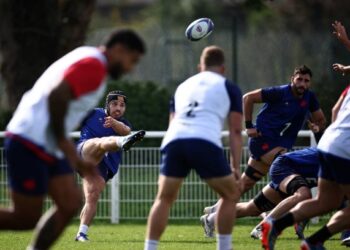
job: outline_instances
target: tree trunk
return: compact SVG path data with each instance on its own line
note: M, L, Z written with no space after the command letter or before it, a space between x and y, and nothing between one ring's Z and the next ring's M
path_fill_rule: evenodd
M0 0L0 51L2 55L2 60L1 71L5 84L10 109L14 110L20 100L23 93L32 87L36 80L49 65L61 56L76 47L83 44L88 25L95 6L95 0L74 1L64 0Z

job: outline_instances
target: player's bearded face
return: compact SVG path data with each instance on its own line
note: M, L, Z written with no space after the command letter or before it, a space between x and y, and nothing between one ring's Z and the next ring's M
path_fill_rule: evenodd
M310 80L310 76L308 74L304 75L300 74L296 74L293 78L292 76L292 86L293 92L299 96L303 95L309 88L311 79Z
M123 97L119 96L118 95L117 99L110 101L108 105L108 109L110 116L111 116L116 119L117 119L123 116L125 112L126 108L126 105Z

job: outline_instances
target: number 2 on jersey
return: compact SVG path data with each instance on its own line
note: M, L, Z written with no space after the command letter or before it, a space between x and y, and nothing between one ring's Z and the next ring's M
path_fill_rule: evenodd
M187 117L195 117L194 110L198 105L198 102L196 101L191 102L188 106L189 106L189 110L186 114Z
M292 122L289 122L285 124L285 126L280 133L280 136L283 136L285 131L290 127L291 123Z

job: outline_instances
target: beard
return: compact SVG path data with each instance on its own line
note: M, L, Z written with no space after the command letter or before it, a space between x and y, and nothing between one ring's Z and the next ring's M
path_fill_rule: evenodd
M124 72L123 69L122 65L120 63L116 63L112 65L111 65L108 70L108 72L111 78L115 79L116 80L120 78Z

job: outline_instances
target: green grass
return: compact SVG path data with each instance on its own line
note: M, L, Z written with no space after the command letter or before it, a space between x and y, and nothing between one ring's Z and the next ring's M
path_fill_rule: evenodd
M124 223L117 225L112 225L108 223L95 223L90 230L90 237L91 241L88 243L82 243L74 242L73 240L79 224L75 223L70 225L52 249L56 250L85 249L98 250L115 249L128 250L143 249L143 245L145 232L145 223ZM170 223L162 238L160 245L159 250L173 250L184 249L197 250L216 249L215 239L210 239L204 238L202 229L198 222L189 222L183 223L176 222ZM247 249L252 250L257 249L261 249L260 241L251 239L249 236L250 231L257 221L255 220L240 220L236 225L234 231L234 249L238 250L243 249ZM12 250L19 249L24 249L30 240L32 232L16 232L2 231L0 234L0 249ZM286 229L277 242L276 249L290 250L299 249L300 240L297 240L292 229ZM326 248L334 250L339 249L346 249L340 245L339 235L336 235L325 244ZM322 225L312 226L305 232L308 236Z

